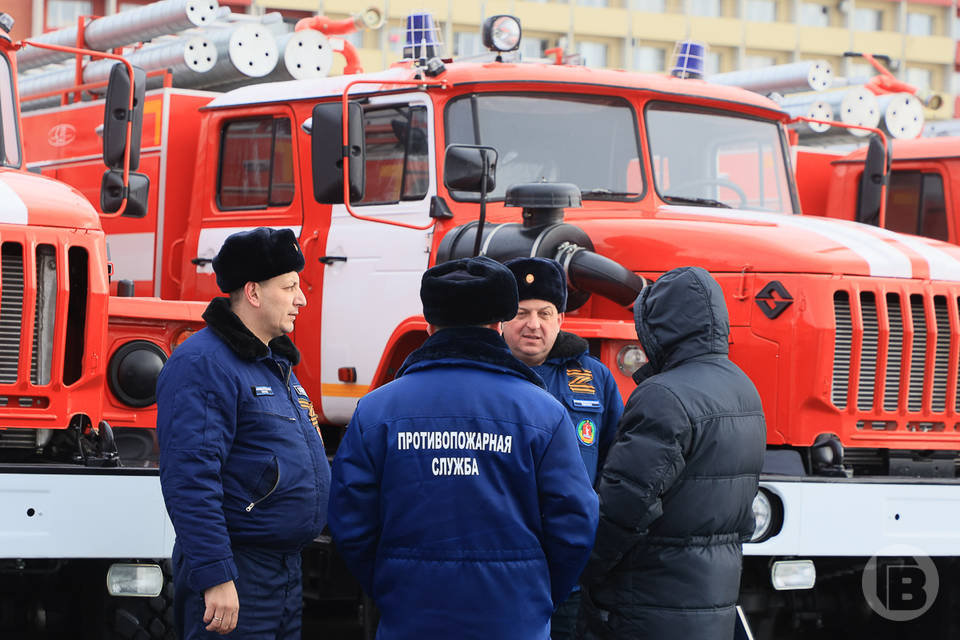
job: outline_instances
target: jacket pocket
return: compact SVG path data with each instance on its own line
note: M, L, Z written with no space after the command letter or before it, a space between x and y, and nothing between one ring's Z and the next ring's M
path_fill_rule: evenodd
M274 455L267 455L255 456L239 454L232 454L228 464L229 471L225 473L224 484L224 491L229 493L231 484L228 480L228 476L233 479L237 488L236 499L242 503L243 510L248 513L252 511L275 494L282 480L281 466L278 457Z

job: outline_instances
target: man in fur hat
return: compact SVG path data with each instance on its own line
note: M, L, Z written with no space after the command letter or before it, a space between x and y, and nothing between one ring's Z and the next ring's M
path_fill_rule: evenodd
M429 269L422 278L421 298L431 337L405 360L394 381L361 398L333 463L329 519L332 535L349 568L382 612L378 640L453 638L481 640L548 640L550 615L576 582L592 545L599 504L579 457L574 431L564 408L543 389L540 378L511 354L499 333L500 323L517 315L517 290L511 271L495 261L482 257L451 261Z
M231 633L230 638L300 639L302 605L300 552L325 526L330 473L315 411L291 368L299 362L299 352L287 336L306 301L298 282L305 260L292 230L260 228L229 236L213 261L218 287L230 297L214 298L203 315L208 326L190 337L172 355L160 374L157 390L161 488L177 537L173 552L176 622L181 639L189 640Z
M623 401L613 376L604 364L589 354L588 342L577 335L561 330L567 299L567 281L561 266L556 261L543 258L518 258L505 263L516 279L519 302L517 315L503 325L503 337L515 357L529 366L543 379L547 389L567 410L573 424L582 460L592 485L614 438L623 409ZM580 601L579 587L555 612L551 621L551 640L571 640L574 636Z

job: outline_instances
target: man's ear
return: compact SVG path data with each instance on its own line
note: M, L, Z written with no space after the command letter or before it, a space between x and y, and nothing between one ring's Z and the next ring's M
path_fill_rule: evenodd
M261 305L260 287L258 282L247 281L245 284L243 289L244 297L248 304L258 309Z
M564 321L565 314L561 312L561 313L558 314L558 326L562 325Z
M428 322L427 329L428 336L432 336L438 329L437 325L429 324Z

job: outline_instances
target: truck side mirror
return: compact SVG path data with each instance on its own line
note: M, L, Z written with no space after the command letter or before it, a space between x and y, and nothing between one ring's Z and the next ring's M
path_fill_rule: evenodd
M343 167L344 149L342 143L343 124L342 119L342 103L337 102L317 104L313 109L311 128L311 150L313 183L315 200L322 204L343 204ZM348 145L346 151L349 155L349 184L351 201L362 199L365 191L365 135L362 108L359 103L351 102L348 105Z
M447 189L453 191L462 191L480 193L486 186L486 192L492 192L495 188L496 163L498 155L496 150L492 147L452 144L447 147L445 154L443 180ZM486 185L482 183L486 176Z
M120 217L144 218L147 213L149 186L149 177L145 174L132 172L128 173L129 187L127 194L127 203ZM113 213L119 210L124 198L123 171L118 169L108 169L104 174L101 182L100 203L101 211L105 213Z
M880 222L879 217L883 184L886 184L889 168L887 161L888 155L884 153L883 144L878 136L872 135L869 141L863 172L860 181L856 215L856 221L877 226Z
M124 151L128 143L126 125L128 120L132 123L130 145L130 171L136 170L139 165L146 79L146 73L142 68L134 67L134 79L133 83L134 99L132 113L129 107L130 81L125 64L117 63L111 67L105 103L103 141L103 153L104 163L111 169L123 169Z

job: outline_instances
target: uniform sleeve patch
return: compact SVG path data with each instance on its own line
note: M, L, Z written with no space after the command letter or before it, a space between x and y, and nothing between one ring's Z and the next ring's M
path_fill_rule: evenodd
M268 386L253 386L252 389L254 396L260 397L263 396L273 396L274 394L272 387Z
M583 419L578 423L576 428L578 437L582 443L589 446L595 442L596 434L596 426L590 419Z

